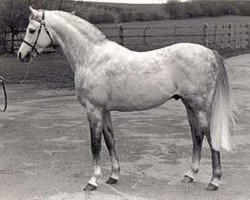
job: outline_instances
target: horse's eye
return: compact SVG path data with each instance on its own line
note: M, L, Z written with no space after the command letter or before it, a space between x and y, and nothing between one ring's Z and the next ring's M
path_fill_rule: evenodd
M34 32L35 34L35 30L33 29L29 29L29 33L33 34Z

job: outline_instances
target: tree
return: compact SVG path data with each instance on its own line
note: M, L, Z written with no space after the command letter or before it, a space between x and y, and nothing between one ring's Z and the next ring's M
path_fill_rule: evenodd
M166 5L166 10L169 15L170 15L170 19L177 19L185 17L186 13L185 12L185 4L181 2L178 0L169 0Z
M72 1L66 0L28 0L30 1L30 5L32 5L37 8L40 9L45 9L52 10L57 9L61 10L63 6L64 3L68 3L68 2L72 4L74 2L71 0Z
M199 2L186 2L185 5L185 12L188 17L198 17L203 15L203 11L201 7Z
M20 27L24 27L27 23L28 17L28 6L30 2L30 0L1 0L4 2L1 4L0 11L1 14L0 19L0 26L3 28L8 29L14 34L16 34Z
M27 26L28 22L28 18L30 13L29 8L29 6L32 6L36 8L51 9L57 9L62 7L63 5L64 0L1 0L0 9L0 35L1 39L0 43L4 43L2 42L6 40L4 32L8 31L11 33L12 41L13 41L14 40L14 36L17 36L19 30L23 29ZM14 51L14 43L12 42L11 52L12 51Z
M36 8L51 9L58 9L62 8L63 4L63 0L0 0L2 1L0 7L0 26L9 29L12 33L16 33L19 30L27 26L28 21L28 17L30 13L28 9L30 5Z

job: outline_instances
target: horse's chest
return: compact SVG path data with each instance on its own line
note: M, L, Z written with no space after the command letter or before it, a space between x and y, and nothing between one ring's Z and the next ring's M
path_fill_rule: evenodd
M91 74L88 75L90 76L84 76L84 78L81 74L79 75L76 74L75 77L75 85L77 97L81 104L85 106L87 101L93 104L101 105L105 105L107 101L107 90L103 80L100 77L94 76Z

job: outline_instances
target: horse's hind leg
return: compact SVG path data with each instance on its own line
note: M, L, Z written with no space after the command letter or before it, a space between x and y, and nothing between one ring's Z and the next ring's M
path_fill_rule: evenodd
M115 142L113 132L113 128L110 113L110 111L106 111L104 114L104 129L103 133L106 145L108 149L110 157L111 165L111 174L109 179L106 183L110 184L114 184L117 183L119 174L120 172L120 166L116 155L115 146Z
M206 190L211 191L217 190L219 186L218 185L220 179L222 174L220 160L220 153L219 151L215 151L212 147L212 143L211 138L209 133L207 136L207 138L208 142L211 149L212 163L212 168L213 172L212 173L212 177L211 181L206 189Z
M190 125L193 143L192 163L190 169L185 175L182 181L182 182L187 183L188 183L192 182L196 174L198 173L200 164L201 157L202 141L203 143L204 132L201 125L202 121L199 116L200 115L197 116L193 110L183 101L186 107L188 119ZM199 114L202 116L202 113Z
M193 110L188 104L185 100L182 100L184 104L186 107L188 118L190 124L192 135L193 144L193 148L192 163L191 168L186 174L182 182L189 183L193 181L195 175L198 173L199 169L200 162L201 156L202 142L205 134L206 136L211 149L213 174L211 181L208 186L206 190L213 191L218 189L218 185L222 172L221 173L220 156L220 152L213 149L211 140L209 124L209 120L207 117L207 112L209 112L205 110L193 111Z

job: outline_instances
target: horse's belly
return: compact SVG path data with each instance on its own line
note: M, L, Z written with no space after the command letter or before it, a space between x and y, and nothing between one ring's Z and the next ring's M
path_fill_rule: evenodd
M111 110L128 111L144 110L156 107L162 104L172 97L176 91L174 84L170 81L164 80L164 82L158 81L160 80L154 81L148 81L144 80L142 81L138 81L132 81L126 84L121 87L121 85L117 86L118 87L114 86L110 96L110 99L107 107Z
M130 98L124 98L123 100L117 101L111 101L107 107L108 110L127 111L134 111L145 110L149 109L154 108L161 105L169 99L171 98L171 96L167 96L155 98L145 98L145 97L142 99L138 98L134 98L130 96Z

